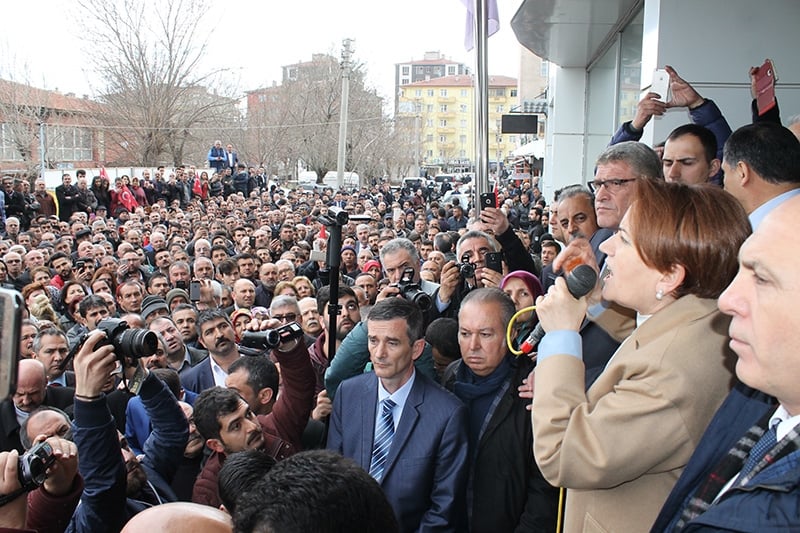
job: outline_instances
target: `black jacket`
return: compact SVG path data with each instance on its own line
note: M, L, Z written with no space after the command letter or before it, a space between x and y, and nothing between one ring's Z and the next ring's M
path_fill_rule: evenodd
M531 402L518 397L517 388L528 375L534 366L530 359L524 357L514 359L510 376L502 390L500 398L487 426L482 433L471 466L468 484L469 530L474 533L487 532L539 531L543 532L556 531L556 523L558 500L558 490L545 481L533 457L533 438L530 412L525 407ZM458 361L446 371L445 379L447 388L453 390L458 367L462 362Z

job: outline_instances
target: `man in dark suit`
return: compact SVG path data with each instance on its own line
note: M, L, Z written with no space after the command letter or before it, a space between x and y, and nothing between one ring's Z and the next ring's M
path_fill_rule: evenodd
M59 218L62 221L69 221L71 216L77 208L78 198L79 191L75 185L72 185L72 178L70 174L66 173L62 175L62 185L55 187L56 198L58 202Z
M47 405L64 410L70 408L73 402L74 394L74 389L70 387L47 387L47 380L44 366L41 362L31 359L24 359L19 362L18 371L17 388L12 397L0 403L0 451L18 450L20 454L24 452L20 439L20 419L26 418L29 413L42 405Z
M797 377L800 372L800 354L797 349L800 320L795 310L800 293L800 273L796 267L796 250L800 242L796 229L800 219L800 197L793 197L771 210L739 250L739 273L718 299L719 310L732 317L728 330L731 340L730 345L737 356L736 373L741 382L732 390L715 415L655 522L651 531L798 531L797 505L800 491L798 485L800 390L797 386ZM726 187L731 177L726 169L725 177Z
M235 334L229 317L223 310L209 310L201 313L198 318L197 323L199 334L199 339L209 352L209 357L181 374L181 381L184 388L198 394L207 389L216 386L224 387L230 364L239 358L238 346L235 342Z
M368 321L369 350L374 372L357 376L342 383L335 398L328 439L328 447L354 460L380 483L397 516L401 531L427 530L456 531L463 527L468 455L466 409L460 401L423 375L414 371L414 360L420 356L424 347L422 313L416 305L402 298L390 298L381 301L371 309Z
M187 346L181 334L172 318L166 317L158 317L149 324L149 329L162 335L167 345L167 362L169 366L177 371L182 375L190 369L196 366L208 357L208 352L204 350ZM197 316L196 311L194 316Z

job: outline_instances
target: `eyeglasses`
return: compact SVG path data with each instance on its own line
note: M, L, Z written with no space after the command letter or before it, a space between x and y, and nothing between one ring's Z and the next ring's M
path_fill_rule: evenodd
M294 322L298 316L294 313L286 313L288 314L280 315L273 315L272 318L280 321L281 322Z
M604 185L608 191L613 194L620 190L625 184L636 180L636 178L631 178L629 179L620 179L598 180L591 181L588 184L593 193L597 194Z

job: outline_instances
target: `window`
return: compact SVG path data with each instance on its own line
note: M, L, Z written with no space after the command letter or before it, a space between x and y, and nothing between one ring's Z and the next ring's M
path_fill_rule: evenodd
M427 127L432 127L434 126L434 122L433 119L427 119L426 124Z
M467 127L467 121L466 119L462 119L461 121L460 119L460 126L462 129Z
M490 89L489 94L489 96L498 97L505 97L505 89L503 88L497 88L493 89Z
M433 134L430 134L426 135L426 141L424 142L431 143L433 142Z
M447 70L447 74L450 75L455 75L456 73L456 66L454 65L448 65Z
M460 107L460 112L464 113L468 112L468 106L465 104L461 104Z
M0 124L0 160L7 161L20 161L23 159L14 142L14 137L11 125L3 123L4 124Z
M430 97L434 97L435 94L433 89L428 89L427 92L427 96Z
M415 73L422 75L424 72L424 67L422 66L416 66L415 69Z
M467 157L466 150L460 150L459 155L459 156L461 159L465 159Z
M48 126L46 134L47 142L47 151L48 159L58 161L88 161L93 159L92 154L92 131L82 128L58 126Z
M417 97L422 97L422 90L420 89L416 89L414 93L414 96Z
M443 143L442 144L447 142L447 137L445 135L441 135L440 137L439 135L439 143Z
M467 140L467 136L465 135L460 135L459 140L461 145L466 144Z
M426 153L426 157L430 158L433 157L433 150L427 150Z
M434 109L434 105L432 104L428 104L426 107L427 113L433 113Z
M402 75L407 76L410 74L410 67L408 66L403 66L401 69L401 71Z
M540 66L540 70L539 75L542 77L547 78L549 75L549 62L545 60L542 60Z
M448 92L447 89L440 89L440 97L446 97L448 96Z
M516 88L514 88L510 90L510 95L512 98L516 97L518 93Z
M496 106L496 112L502 114L504 111L504 105L500 105Z
M460 92L460 96L463 97L467 97L468 95L468 90L466 89L461 89Z
M441 119L439 122L439 126L442 127L447 127L447 120L445 119Z
M442 113L446 113L448 111L448 107L447 104L441 104L440 106L440 110L438 110Z

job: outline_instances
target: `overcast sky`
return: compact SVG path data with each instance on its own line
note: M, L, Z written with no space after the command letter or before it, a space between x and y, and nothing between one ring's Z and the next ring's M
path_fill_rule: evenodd
M422 58L425 51L440 51L447 57L474 67L474 56L463 47L466 12L460 0L407 0L399 2L379 0L227 0L214 2L208 22L216 20L214 28L198 28L199 32L211 31L207 60L214 66L225 65L240 76L239 88L243 92L280 81L282 65L310 60L312 53L332 53L339 57L343 38L354 38L354 58L367 66L368 82L384 96L391 97L394 80L394 64ZM28 0L5 3L3 12L6 23L0 35L0 71L5 78L10 69L20 71L25 64L27 75L16 74L15 79L27 78L32 85L79 94L93 94L92 74L83 53L86 42L81 40L81 26L76 20L75 0ZM518 77L520 49L509 23L522 0L498 0L500 31L489 39L489 74Z

